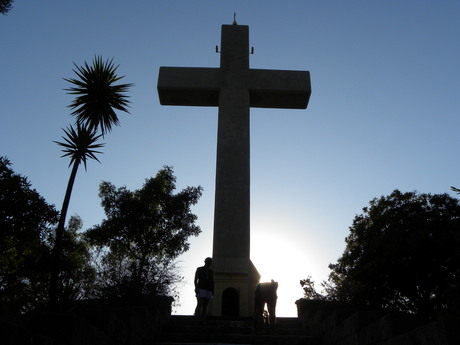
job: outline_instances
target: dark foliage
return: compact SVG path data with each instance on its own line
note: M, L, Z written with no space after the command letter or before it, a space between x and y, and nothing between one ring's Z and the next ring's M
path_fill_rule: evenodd
M315 283L312 279L310 275L306 277L308 278L300 280L300 284L304 292L304 298L308 300L321 300L325 301L334 300L333 287L329 282L322 282L321 285L324 291L323 293L319 293L315 287Z
M309 300L325 300L326 298L327 297L317 292L314 281L311 278L311 276L309 276L305 279L300 280L300 284L302 288L304 291L304 298L308 299Z
M5 157L0 157L0 302L1 308L13 311L25 311L45 301L47 297L48 268L47 264L49 253L48 240L52 232L52 226L57 223L58 214L53 205L48 204L31 185L27 178L16 173L11 168L11 163Z
M63 288L59 284L63 254L63 243L65 235L64 227L74 183L80 163L83 162L86 170L86 162L88 158L99 161L95 155L101 152L95 151L104 145L96 143L101 136L90 130L85 126L77 125L77 131L71 126L65 131L66 137L63 137L64 142L59 142L55 141L58 145L62 146L64 154L62 157L70 156L70 162L69 166L73 165L66 190L57 228L54 241L53 256L51 268L50 289L50 303L53 307L57 306L59 299L59 290Z
M75 130L73 126L69 126L64 132L66 136L62 136L64 142L52 141L64 148L61 150L65 153L60 157L70 157L69 167L75 162L78 166L82 161L86 170L87 167L86 163L88 159L93 159L99 162L99 161L95 154L103 153L95 150L103 147L104 143L96 143L102 135L97 135L95 131L91 131L85 126L77 125L77 130Z
M14 0L0 0L0 13L5 14L7 14L12 8L12 2L13 4Z
M329 266L331 270L330 280L335 286L332 297L347 301L352 301L364 306L388 308L427 315L433 315L455 306L460 284L460 202L446 194L438 195L410 193L405 193L395 190L391 195L372 200L369 207L363 208L363 214L355 216L349 235L346 239L346 249L337 263Z
M53 205L49 205L31 186L27 178L15 173L11 168L10 162L5 157L0 157L0 311L4 311L20 313L45 305L48 301L49 275L51 263L51 253L54 242L55 233L54 229L58 220L58 214ZM59 278L60 283L58 293L62 301L71 301L85 297L90 293L95 277L95 271L91 264L91 259L89 246L78 233L82 225L81 219L74 215L70 220L63 239L63 256Z
M64 303L68 303L77 300L83 299L92 295L96 272L91 260L90 246L83 236L80 232L83 223L80 217L76 216L71 216L63 238L63 248L61 264L61 271L59 277L59 300Z
M73 164L61 210L60 217L57 229L53 254L53 263L50 282L50 304L55 307L58 302L58 283L60 271L62 252L62 243L64 235L64 227L68 208L74 183L79 166L82 161L86 170L86 162L88 158L98 160L95 153L102 153L95 150L101 148L104 144L97 144L98 140L106 131L110 131L113 124L117 125L119 122L115 109L127 112L128 99L125 93L132 84L112 85L123 77L116 76L117 66L113 66L113 60L103 61L102 57L95 57L91 66L85 62L83 67L76 66L77 70L73 70L79 78L64 79L75 86L66 90L71 94L77 95L69 107L74 110L72 114L77 116L76 131L71 125L65 132L64 142L55 142L63 147L64 157L71 157L69 166ZM96 133L100 125L101 135Z
M100 297L119 297L147 295L158 295L170 293L173 286L180 278L176 273L173 259L189 249L188 237L197 236L202 230L195 224L196 216L191 213L191 206L197 203L202 191L201 187L188 187L174 195L175 185L175 179L172 169L165 166L154 178L147 179L142 188L131 192L125 187L117 188L109 182L103 182L100 186L100 195L107 218L99 225L87 231L86 236L90 242L100 250L98 263L100 264L97 288Z
M125 94L133 84L113 84L124 77L116 74L118 67L113 64L113 60L103 61L102 57L94 57L92 65L88 65L86 61L83 66L79 66L75 65L74 73L77 75L77 79L72 78L64 79L74 86L66 89L71 94L76 96L74 100L69 107L73 110L72 115L76 116L78 125L85 125L92 131L97 130L99 127L102 135L111 131L113 125L119 125L119 119L114 109L127 112L127 107L129 103Z

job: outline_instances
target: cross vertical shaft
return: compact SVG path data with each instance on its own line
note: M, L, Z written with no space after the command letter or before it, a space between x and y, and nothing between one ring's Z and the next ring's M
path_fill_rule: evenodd
M249 108L249 92L245 86L249 64L248 26L224 26L222 31L221 46L221 68L222 78L227 82L220 88L217 151L214 227L213 254L216 269L224 269L226 259L249 259L250 255L250 157Z

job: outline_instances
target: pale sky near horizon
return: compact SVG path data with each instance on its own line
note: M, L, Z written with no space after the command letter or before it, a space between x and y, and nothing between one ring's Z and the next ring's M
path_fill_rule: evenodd
M135 84L130 93L131 115L120 114L121 125L105 137L101 164L90 160L87 171L79 169L68 213L82 216L85 230L105 218L98 196L98 184L104 180L136 190L165 164L174 167L178 190L188 186L204 186L203 196L193 209L203 233L190 241L191 249L179 259L185 281L181 288L181 305L174 310L180 314L191 314L195 306L193 291L193 272L212 251L212 237L217 120L217 108L160 106L156 86L159 66L219 67L219 57L214 48L220 44L221 24L232 24L234 11L239 24L249 25L251 45L256 53L249 58L252 69L310 70L313 93L307 110L251 109L251 256L264 281L274 279L280 282L278 316L295 316L295 300L302 296L299 280L310 275L319 284L329 273L328 264L337 261L345 247L344 239L355 215L360 213L372 198L390 194L394 190L452 194L450 186L460 186L459 118L460 1L300 1L134 1L130 3L110 0L46 1L37 2L16 0L10 13L0 16L0 96L1 102L0 155L10 159L16 172L28 177L33 187L50 203L60 209L70 171L67 160L53 140L61 140L62 129L74 122L67 105L74 99L63 90L69 85L62 79L72 77L73 62L80 65L97 55L114 59L125 82Z

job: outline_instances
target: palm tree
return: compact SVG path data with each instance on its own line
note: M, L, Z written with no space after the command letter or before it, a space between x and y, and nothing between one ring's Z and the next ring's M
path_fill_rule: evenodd
M54 142L63 147L64 157L68 155L71 159L69 166L73 165L61 211L59 223L56 232L56 238L53 250L54 260L50 284L50 301L52 306L56 306L58 299L58 279L60 271L60 257L62 250L62 241L66 216L76 175L79 166L83 161L86 171L86 162L88 158L98 160L94 154L101 152L95 150L101 148L104 144L96 144L97 140L106 133L111 131L113 125L119 125L119 119L114 109L130 113L127 109L129 102L125 94L133 84L114 84L124 76L117 76L116 71L118 67L113 64L113 59L104 62L102 57L94 57L91 67L85 62L83 67L75 65L74 71L79 78L63 79L75 85L65 90L70 94L77 96L69 106L73 110L72 115L76 116L77 131L71 126L64 130L67 137L63 137L65 142ZM97 135L98 128L102 134Z
M99 162L96 154L103 153L95 150L103 147L104 143L97 143L97 141L103 134L97 135L95 131L84 126L78 125L76 130L71 126L66 129L63 129L66 136L63 136L64 142L53 141L64 148L62 150L64 153L62 157L70 156L69 168L72 165L72 169L61 210L58 226L56 232L55 244L53 250L53 268L51 273L50 292L50 301L53 306L57 305L58 297L58 279L60 271L60 258L62 250L62 243L65 221L72 191L79 165L83 162L86 170L86 165L87 159L93 159Z
M65 80L75 85L65 90L70 94L76 95L75 100L68 106L73 110L72 115L76 116L77 123L87 125L89 129L97 130L99 126L103 137L106 133L111 131L113 125L119 125L119 119L114 109L129 113L127 109L129 102L125 94L133 84L121 84L115 85L113 84L124 77L115 75L118 66L114 66L113 59L104 62L101 57L94 57L92 67L85 62L83 67L75 65L76 69L72 70L78 75L79 79L70 78Z

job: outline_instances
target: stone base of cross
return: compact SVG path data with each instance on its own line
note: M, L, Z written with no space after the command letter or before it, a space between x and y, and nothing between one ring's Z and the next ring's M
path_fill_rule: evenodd
M250 259L240 259L230 258L231 259L218 258L219 266L214 268L215 294L213 299L210 304L208 309L209 315L218 316L231 316L235 317L242 316L252 316L254 309L254 292L260 280L260 275Z

